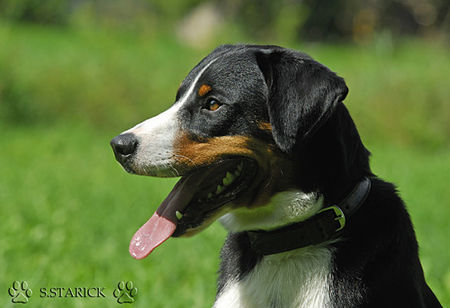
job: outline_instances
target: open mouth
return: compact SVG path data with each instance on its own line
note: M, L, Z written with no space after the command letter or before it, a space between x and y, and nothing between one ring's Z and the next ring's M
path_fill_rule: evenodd
M184 234L187 230L197 228L208 218L217 212L220 208L238 198L250 190L254 185L254 179L257 172L257 165L255 161L245 158L230 158L199 169L181 178L150 219L136 232L131 241L129 249L132 256L137 259L144 258L171 236L177 237Z

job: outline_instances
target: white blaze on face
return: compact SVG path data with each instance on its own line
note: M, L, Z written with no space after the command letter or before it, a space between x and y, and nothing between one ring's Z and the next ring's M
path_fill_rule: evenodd
M134 171L139 174L157 176L178 176L178 172L173 165L174 161L174 147L175 140L180 131L180 126L178 118L178 111L188 100L194 92L197 83L204 72L216 59L214 59L203 68L200 71L192 82L189 88L181 98L170 108L164 112L139 124L121 134L132 133L138 138L138 145L132 160L131 166Z

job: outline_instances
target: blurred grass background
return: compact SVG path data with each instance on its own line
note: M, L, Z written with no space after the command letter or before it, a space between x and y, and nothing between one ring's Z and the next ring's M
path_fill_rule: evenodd
M170 240L143 262L134 260L128 255L128 244L133 234L150 216L170 190L176 179L155 179L128 175L117 165L108 144L110 139L131 126L162 111L172 104L179 84L192 67L218 44L244 42L280 45L304 51L345 78L350 90L346 102L366 145L372 151L372 166L376 174L397 184L409 208L419 241L421 257L427 280L444 306L450 306L450 223L450 117L449 90L450 68L448 3L437 1L410 2L404 1L378 1L361 4L357 1L342 0L331 3L320 1L265 1L260 6L253 2L192 0L186 1L26 1L0 0L0 218L0 306L13 306L7 291L14 280L27 280L34 293L27 305L31 307L113 307L117 305L111 294L118 282L132 280L139 290L135 306L142 307L209 307L214 300L219 251L226 233L218 223L193 238ZM106 299L64 298L39 298L39 287L89 287L105 287Z

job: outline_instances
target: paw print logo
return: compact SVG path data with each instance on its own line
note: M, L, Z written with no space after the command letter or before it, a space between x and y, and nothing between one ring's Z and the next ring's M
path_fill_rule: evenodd
M137 292L137 288L133 286L133 282L128 280L125 284L122 280L118 283L118 287L114 290L113 295L116 299L117 297L117 302L120 304L128 303L132 303L135 301L134 297L136 296Z
M27 303L32 294L32 290L28 287L28 283L25 281L20 282L18 281L14 281L12 285L8 290L9 295L12 297L12 302L15 303Z

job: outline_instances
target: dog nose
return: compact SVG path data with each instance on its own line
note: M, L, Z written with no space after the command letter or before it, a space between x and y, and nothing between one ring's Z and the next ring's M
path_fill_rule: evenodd
M123 134L119 135L112 139L110 143L113 150L117 159L121 162L122 162L122 160L135 152L138 142L134 134L128 133Z

